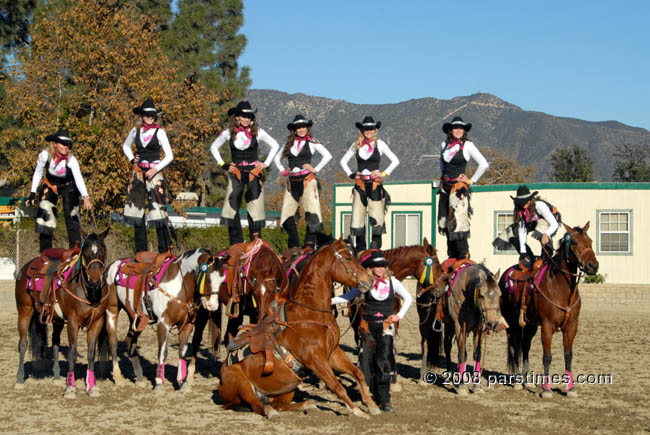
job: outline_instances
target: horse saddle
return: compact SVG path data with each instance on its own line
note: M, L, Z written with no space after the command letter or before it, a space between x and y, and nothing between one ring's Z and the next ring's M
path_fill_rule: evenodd
M170 248L168 250L162 253L157 253L145 251L139 252L136 255L135 260L123 264L121 270L122 273L128 275L139 275L148 274L155 275L160 269L165 262L167 260L172 256Z
M515 269L510 276L510 279L517 281L528 281L536 278L540 271L543 265L543 259L538 257L533 264L532 270L521 270Z
M475 264L474 261L467 258L459 259L453 258L449 258L442 262L442 267L443 271L450 273L455 273L459 268L465 264Z
M229 342L227 350L233 352L248 345L251 354L260 353L264 353L265 361L262 374L266 375L272 373L274 366L273 357L273 353L277 346L276 336L283 330L287 323L280 321L280 310L273 310L270 314L266 315L258 324L251 325L247 325L240 327L241 332Z
M56 248L50 248L43 251L39 257L33 260L28 268L26 273L28 278L39 278L45 276L52 276L59 268L68 263L80 253L80 250L77 243L72 249Z

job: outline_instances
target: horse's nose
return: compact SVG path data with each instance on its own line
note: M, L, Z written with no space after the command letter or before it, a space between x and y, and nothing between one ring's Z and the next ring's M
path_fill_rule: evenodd
M371 282L364 280L360 280L359 282L359 286L361 290L365 291L369 291L373 286Z
M595 275L598 271L599 265L596 261L595 263L589 262L586 269L587 274L591 275Z
M489 321L486 323L486 327L488 331L492 331L495 330L498 324L498 322L494 321Z

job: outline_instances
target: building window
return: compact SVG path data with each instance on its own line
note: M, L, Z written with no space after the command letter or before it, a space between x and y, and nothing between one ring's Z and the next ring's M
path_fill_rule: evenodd
M417 213L393 213L393 248L404 246L420 245L421 241L421 214Z
M631 253L631 211L599 211L599 251L602 253Z
M495 211L495 238L504 230L513 223L513 211ZM511 245L510 248L504 251L498 251L495 249L495 253L517 253L516 249Z
M342 227L342 233L343 239L347 239L350 234L351 218L352 217L351 213L342 213L341 217Z

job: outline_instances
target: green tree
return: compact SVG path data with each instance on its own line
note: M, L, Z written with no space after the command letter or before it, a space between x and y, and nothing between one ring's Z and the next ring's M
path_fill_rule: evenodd
M650 151L648 145L640 145L624 144L622 149L618 149L613 155L615 159L613 177L615 181L630 182L646 182L650 181Z
M557 149L550 155L551 163L551 168L550 177L552 181L561 182L589 182L594 181L593 168L593 160L586 149L575 146L571 149Z
M533 181L536 173L535 166L531 164L527 166L521 165L517 160L515 154L506 154L496 149L486 147L483 152L490 165L486 172L479 181L479 184L506 184L525 183ZM466 172L470 177L476 169L476 164L472 161Z

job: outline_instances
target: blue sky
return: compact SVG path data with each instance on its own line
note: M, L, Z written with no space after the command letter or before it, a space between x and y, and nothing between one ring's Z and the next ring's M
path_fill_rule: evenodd
M650 25L650 1L471 1L457 2L432 0L402 1L366 0L286 1L249 0L245 3L243 32L249 40L239 64L251 66L252 89L270 89L346 100L354 103L379 104L429 97L445 99L481 92L490 93L523 109L594 121L616 120L629 125L650 129Z

